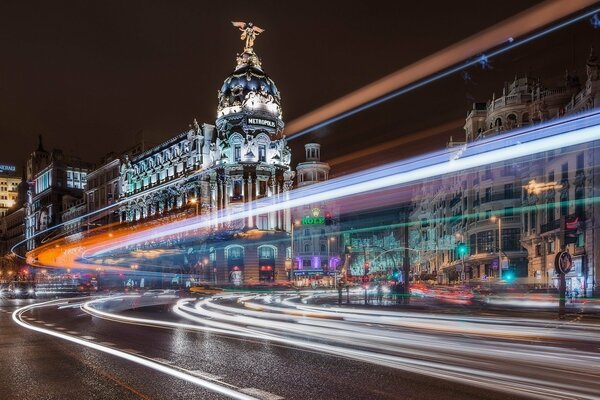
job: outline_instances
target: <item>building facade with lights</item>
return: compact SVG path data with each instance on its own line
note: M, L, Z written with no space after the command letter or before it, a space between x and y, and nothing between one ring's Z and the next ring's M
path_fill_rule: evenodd
M284 198L293 185L294 171L290 168L291 152L284 134L280 94L275 84L263 70L260 60L251 48L245 48L243 53L238 55L235 69L225 80L218 93L216 124L200 124L194 121L187 130L169 140L134 157L126 157L121 161L119 186L120 220L126 222L142 221L187 211L192 214L196 212L200 215L221 215L225 218L209 222L213 230L196 249L200 274L210 281L244 283L286 279L285 260L291 257L289 236L291 232L291 215L289 210L275 211L263 214L252 213L251 205L271 197ZM247 217L238 220L232 216L244 210L251 212ZM233 239L225 241L217 239L228 235Z
M18 193L18 187L22 179L16 174L16 167L12 165L2 164L0 166L0 217L4 216L8 211L11 208L16 204Z
M437 197L419 204L412 216L412 221L424 221L412 229L412 245L425 249L414 263L425 269L440 271L440 281L488 280L498 276L502 270L503 278L542 287L557 286L554 258L560 250L567 250L573 258L574 267L567 277L567 290L574 295L592 295L598 291L598 275L600 271L599 257L600 237L595 217L600 210L594 201L596 188L600 187L600 172L596 166L600 156L597 146L586 148L566 148L546 153L520 163L506 163L454 178L453 182L436 187ZM577 77L567 74L561 87L545 88L540 81L518 76L512 83L506 84L501 97L493 96L489 103L476 103L467 115L465 126L465 142L451 142L449 146L457 148L507 131L591 110L600 106L600 69L596 55L592 51L585 67L585 81L581 83ZM460 242L467 244L467 253L464 258L457 255L456 250Z
M317 280L325 285L332 286L341 265L341 261L339 249L340 241L338 226L339 212L333 201L314 203L292 209L292 218L294 222L293 231L292 262L286 266L291 277L299 284L306 284L311 280ZM305 144L305 161L298 164L296 170L297 185L299 189L329 180L330 165L321 161L321 146L316 143Z
M87 173L91 170L91 164L84 162L77 158L65 155L61 150L55 149L51 151L45 151L40 137L38 148L30 156L27 163L27 179L30 187L25 205L25 237L28 241L27 246L28 251L35 248L41 239L36 234L65 221L74 217L70 211L77 209L77 215L82 215L84 208L84 193Z

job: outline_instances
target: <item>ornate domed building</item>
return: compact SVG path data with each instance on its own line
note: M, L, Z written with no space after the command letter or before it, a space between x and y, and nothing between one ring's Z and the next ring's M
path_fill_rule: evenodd
M121 220L133 221L177 211L193 202L201 215L221 210L225 218L215 220L214 227L220 238L227 236L228 241L206 239L199 252L200 259L206 259L210 265L204 265L204 270L209 272L208 281L229 282L273 281L277 276L285 278L284 260L291 257L288 232L292 229L290 211L279 211L250 216L242 220L233 220L226 217L242 209L249 209L255 200L279 195L290 190L293 184L294 172L290 169L291 151L284 136L280 94L274 82L265 72L252 46L255 38L262 30L250 23L237 23L247 44L242 53L238 55L235 69L225 80L218 93L216 125L192 123L189 130L131 159L125 159L121 167L121 199L125 201L121 209Z

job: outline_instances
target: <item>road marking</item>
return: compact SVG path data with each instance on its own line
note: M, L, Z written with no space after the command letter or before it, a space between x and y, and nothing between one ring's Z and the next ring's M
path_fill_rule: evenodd
M170 364L168 365L175 363L171 361L166 359L157 357L158 358L153 358L153 360L158 362L161 363L166 364Z
M111 342L100 342L99 344L106 346L113 347L115 346L115 344Z
M138 350L132 349L122 349L124 350L120 350L128 353L140 354L143 352Z
M78 335L80 333L76 331L67 331L68 334L74 335Z
M50 323L45 323L44 325L49 327L53 327L56 325L51 323Z
M218 381L224 379L224 377L215 375L199 370L185 370L192 375L202 377L206 379L211 380Z
M95 337L89 336L82 336L83 339L90 340L95 340Z
M40 324L44 324L46 322L44 321L39 320L35 320L33 321Z
M56 327L55 329L63 331L67 329L66 328L60 327Z
M245 388L240 390L241 392L252 396L262 400L281 400L285 398L278 395L255 388Z

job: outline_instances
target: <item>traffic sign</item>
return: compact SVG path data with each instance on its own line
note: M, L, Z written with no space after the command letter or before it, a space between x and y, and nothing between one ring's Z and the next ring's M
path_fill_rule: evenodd
M573 266L573 261L571 255L565 251L557 253L555 260L555 270L557 274L565 274L569 273Z

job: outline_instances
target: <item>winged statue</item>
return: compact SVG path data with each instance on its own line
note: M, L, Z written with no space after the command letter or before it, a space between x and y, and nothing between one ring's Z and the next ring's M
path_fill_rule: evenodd
M242 32L241 36L241 40L245 40L245 51L252 51L252 50L256 37L265 30L255 25L251 22L245 23L247 22L236 22L232 21L232 25L237 28Z

